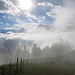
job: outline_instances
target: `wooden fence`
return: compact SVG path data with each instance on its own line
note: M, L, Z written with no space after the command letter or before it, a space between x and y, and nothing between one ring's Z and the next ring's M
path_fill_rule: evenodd
M9 71L8 75L13 75L11 74L12 72L12 65L13 67L15 65L14 74L14 75L18 75L19 73L23 72L23 69L25 68L25 64L27 67L29 64L29 62L32 66L34 62L35 63L36 63L36 59L35 58L33 62L33 59L27 60L29 59L25 60L21 58L19 62L19 58L17 58L16 64L14 62L14 65L13 64L10 60L9 69ZM6 75L5 72L5 67L3 65L2 70L2 75ZM31 61L32 62L30 62L30 61Z
M37 67L39 65L43 66L41 65L44 64L42 65L46 64L50 64L48 63L54 64L52 63L57 63L57 60L56 59L52 59L52 58L48 60L51 62L47 62L47 60L45 63L43 59L24 59L20 58L22 59L17 58L16 63L12 63L10 60L10 64L7 65L5 65L9 67L9 70L5 70L8 68L4 67L6 66L4 65L1 67L2 71L0 75L20 75L22 75L20 74L24 72L25 74L26 68L35 67ZM6 73L6 71L8 71L7 74ZM12 74L12 73L13 73L14 74Z

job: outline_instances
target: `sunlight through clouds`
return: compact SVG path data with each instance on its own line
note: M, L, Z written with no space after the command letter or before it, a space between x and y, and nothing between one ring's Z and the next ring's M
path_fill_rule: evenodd
M32 0L18 0L18 7L23 10L27 10L31 9L32 5Z

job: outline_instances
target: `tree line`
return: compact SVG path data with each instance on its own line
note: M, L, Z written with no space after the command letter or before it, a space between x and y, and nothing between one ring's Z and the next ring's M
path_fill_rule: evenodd
M10 59L10 61L16 61L14 60L18 57L19 58L27 59L31 59L34 58L35 59L46 58L58 56L67 54L69 52L72 50L71 47L67 41L60 40L60 42L53 43L51 47L47 46L42 49L41 50L40 45L39 47L36 43L32 45L32 49L30 50L25 44L24 47L20 48L19 46L16 50L17 51L15 51L8 49L6 53L5 52L4 63L8 63Z

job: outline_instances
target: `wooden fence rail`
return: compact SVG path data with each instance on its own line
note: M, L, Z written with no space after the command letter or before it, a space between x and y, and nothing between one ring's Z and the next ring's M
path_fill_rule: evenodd
M17 58L16 64L12 64L11 60L9 66L9 74L7 71L8 75L12 75L12 70L14 74L15 75L17 75L22 72L25 68L26 67L27 67L31 65L32 66L37 64L36 61L36 59L31 59L27 60L29 59L25 60L21 58L19 62L19 58ZM5 72L6 69L6 67L5 69L3 65L2 70L2 75L5 75L6 71ZM15 69L13 71L13 68L15 65ZM30 65L29 64L30 62Z

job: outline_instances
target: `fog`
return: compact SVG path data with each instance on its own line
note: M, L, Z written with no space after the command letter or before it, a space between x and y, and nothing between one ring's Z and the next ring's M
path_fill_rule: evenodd
M7 41L5 38L1 38L1 40L0 45L1 43L0 48L0 61L1 59L0 64L8 64L9 62L10 61L15 62L17 57L20 59L20 58L27 59L33 59L48 58L58 56L64 55L72 51L72 47L70 46L69 42L65 41L61 39L59 42L53 43L51 47L47 46L47 45L43 48L42 48L35 43L34 42L34 41L29 40L31 41L27 40L29 41L25 40L27 41L20 39L9 39L11 40L7 39Z
M37 58L45 58L59 56L64 55L74 50L75 48L75 24L74 26L75 22L75 12L74 14L75 10L75 5L73 1L74 0L68 0L66 1L64 0L62 1L64 6L54 6L52 11L47 13L47 15L49 15L56 19L55 20L52 25L50 24L47 25L38 23L39 24L34 23L30 23L26 24L26 23L22 25L21 24L21 28L23 28L24 32L23 31L19 33L8 32L5 34L0 33L0 64L4 64L9 63L9 61L15 62L13 61L15 61L17 57L26 59ZM26 25L28 26L26 30ZM18 28L20 25L17 25Z

